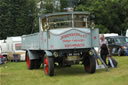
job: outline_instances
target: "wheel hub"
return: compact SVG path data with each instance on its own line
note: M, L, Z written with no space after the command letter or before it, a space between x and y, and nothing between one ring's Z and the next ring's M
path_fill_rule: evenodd
M48 62L47 58L45 58L44 63L45 73L48 74Z

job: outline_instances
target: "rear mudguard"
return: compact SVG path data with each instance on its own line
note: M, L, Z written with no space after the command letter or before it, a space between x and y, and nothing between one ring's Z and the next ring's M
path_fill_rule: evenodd
M31 60L36 59L40 59L41 57L41 55L38 51L34 50L28 50L27 52L29 56L30 61ZM48 51L44 51L47 56L53 56L52 53L53 52Z
M40 55L37 51L33 50L28 50L27 52L29 56L30 61L31 60L36 59L40 59Z

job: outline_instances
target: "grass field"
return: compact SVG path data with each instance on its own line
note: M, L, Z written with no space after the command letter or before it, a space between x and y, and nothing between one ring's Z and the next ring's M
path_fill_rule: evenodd
M110 67L110 72L108 72L104 69L100 70L97 70L96 73L92 74L89 74L85 72L83 66L81 65L75 65L71 67L59 68L55 68L55 76L51 77L45 75L42 68L37 70L28 70L26 67L26 63L24 62L10 62L4 65L0 65L0 85L128 85L128 57L115 57L115 58L118 62L118 67L113 69L111 68Z

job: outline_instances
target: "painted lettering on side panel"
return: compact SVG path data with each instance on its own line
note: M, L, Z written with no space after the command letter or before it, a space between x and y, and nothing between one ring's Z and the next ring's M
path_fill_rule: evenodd
M74 36L78 36L84 38L85 38L89 35L88 34L84 34L76 33L71 33L63 35L62 35L60 39L61 40L62 40L66 38Z
M67 48L72 47L82 47L86 45L84 44L65 44L66 49Z

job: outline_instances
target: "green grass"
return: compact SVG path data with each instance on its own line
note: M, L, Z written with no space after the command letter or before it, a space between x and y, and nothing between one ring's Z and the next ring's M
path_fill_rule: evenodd
M0 65L0 85L128 85L128 57L115 57L115 58L118 62L118 67L113 69L111 68L110 67L110 72L108 72L104 69L100 70L97 70L96 73L92 74L89 74L85 72L83 66L81 65L75 65L70 68L71 67L59 68L55 68L55 76L51 77L45 75L42 68L37 70L28 70L26 67L26 63L24 62L17 62L12 63L10 62L6 64L2 65Z

